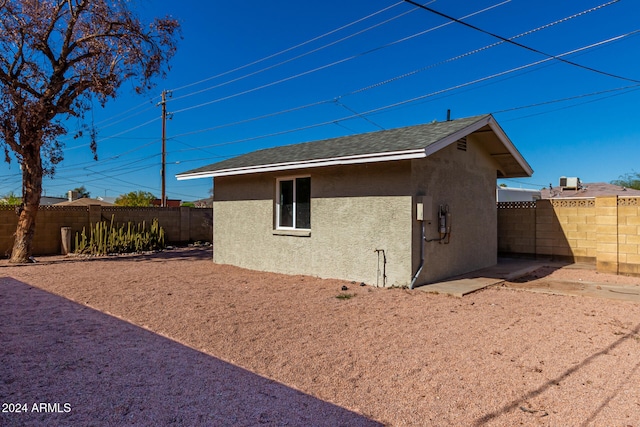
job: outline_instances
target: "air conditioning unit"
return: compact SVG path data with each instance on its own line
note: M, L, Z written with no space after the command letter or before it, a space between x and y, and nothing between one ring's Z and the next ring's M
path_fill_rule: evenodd
M560 177L559 184L559 186L563 189L579 189L581 186L581 182L579 178L577 177Z

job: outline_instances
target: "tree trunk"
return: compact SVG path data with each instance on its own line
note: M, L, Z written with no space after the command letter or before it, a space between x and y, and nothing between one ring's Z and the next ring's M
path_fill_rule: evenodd
M39 149L38 147L31 154L23 156L22 167L23 196L22 203L19 209L19 217L11 256L10 263L25 263L30 262L30 258L32 254L32 242L36 225L36 217L38 212L41 196L43 171Z

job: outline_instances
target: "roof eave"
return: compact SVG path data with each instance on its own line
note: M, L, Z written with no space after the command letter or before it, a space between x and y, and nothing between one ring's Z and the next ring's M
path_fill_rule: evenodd
M232 168L213 171L207 171L191 173L187 173L176 175L177 180L187 180L192 179L239 175L269 172L275 172L298 169L330 166L359 164L388 161L416 159L426 157L427 155L424 149L412 150L366 154L366 155L349 156L293 162L280 163L236 168Z
M513 174L509 176L505 176L505 178L514 177L531 177L534 171L518 151L515 146L502 129L492 115L487 115L479 120L427 147L425 151L428 156L446 147L452 143L478 130L487 125L489 126L508 151L514 158L523 170L523 174Z
M496 134L501 141L505 146L509 152L516 160L523 170L526 175L515 175L512 177L531 177L533 173L533 169L532 168L520 153L515 146L508 137L494 118L490 115L489 125Z
M517 177L529 177L533 174L533 170L501 128L492 115L487 115L442 139L424 148L392 152L372 153L347 156L278 163L214 170L188 172L176 175L177 180L184 180L259 173L268 172L274 172L307 168L342 165L348 165L399 160L424 158L442 149L460 139L488 125L509 153L520 167L521 171L513 171L502 178Z

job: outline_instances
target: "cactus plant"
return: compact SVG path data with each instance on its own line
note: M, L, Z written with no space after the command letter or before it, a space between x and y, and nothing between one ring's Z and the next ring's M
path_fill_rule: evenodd
M136 225L131 222L127 222L125 232L125 225L119 225L114 223L114 215L109 223L105 220L90 226L90 238L87 240L86 232L84 228L81 234L76 233L75 245L75 253L98 255L103 255L117 253L123 253L138 252L154 250L162 250L165 246L165 234L156 217L152 222L150 230L147 230L145 221Z

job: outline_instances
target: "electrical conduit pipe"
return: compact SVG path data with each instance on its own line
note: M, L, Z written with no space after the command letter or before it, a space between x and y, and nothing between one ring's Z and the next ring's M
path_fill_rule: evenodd
M421 260L419 266L410 283L409 289L414 289L415 284L424 266L425 256L425 244L426 238L425 221L421 221L421 250L420 252L421 256Z

